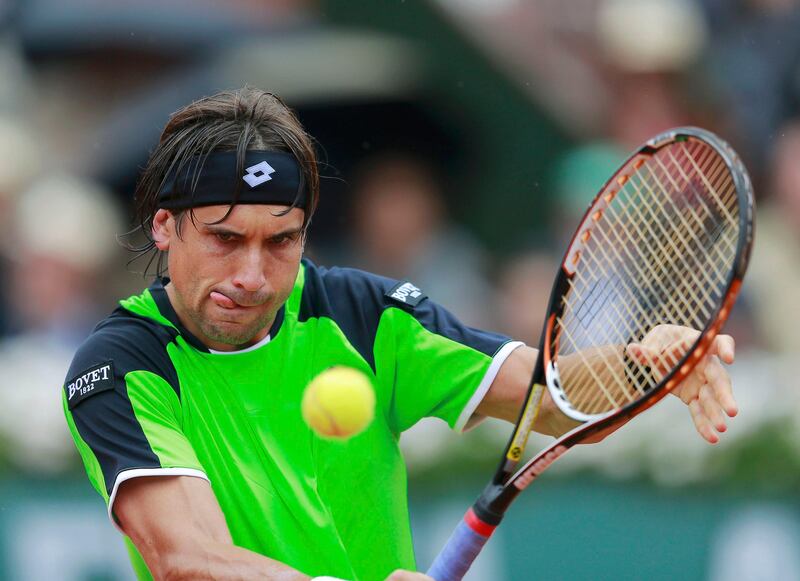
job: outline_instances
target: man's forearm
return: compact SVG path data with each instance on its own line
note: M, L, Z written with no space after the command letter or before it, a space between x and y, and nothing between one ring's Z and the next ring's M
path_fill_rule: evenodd
M609 345L588 348L559 358L559 370L563 386L586 386L600 383L606 386L602 398L589 402L587 411L598 413L617 406L638 396L635 386L643 380L634 381L626 362L624 345ZM515 423L522 408L538 354L538 350L522 345L508 357L501 367L485 398L478 407L477 413L506 420ZM533 429L540 433L559 437L579 424L561 411L550 396L549 390L545 389L539 413Z
M162 579L171 581L194 580L200 581L205 580L241 580L308 581L310 577L282 563L240 547L213 541L207 541L195 545L187 550L174 550L167 554L163 554L156 558L144 559L148 562L154 561L156 570L152 572L156 579Z
M293 581L308 580L308 576L280 562L234 545L223 514L207 481L199 478L183 476L150 478L135 478L122 483L114 506L121 525L141 554L154 577L159 580L227 580L240 579Z
M476 411L479 414L506 420L512 423L516 422L524 402L538 353L536 349L526 346L520 346L512 352L503 364L489 390ZM564 415L550 397L549 391L545 390L539 414L533 428L537 432L549 435L558 436L578 425L576 421Z

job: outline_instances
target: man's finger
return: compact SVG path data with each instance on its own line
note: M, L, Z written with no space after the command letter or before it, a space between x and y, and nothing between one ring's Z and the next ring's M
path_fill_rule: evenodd
M696 430L701 436L711 444L715 444L719 441L719 437L712 428L708 419L705 415L698 399L694 399L688 405Z
M639 343L631 343L626 346L626 351L629 357L636 363L642 366L649 368L655 380L659 381L670 367L668 361L659 353Z
M700 389L698 398L702 407L704 414L714 428L718 432L723 432L727 430L727 427L722 409L719 403L715 397L713 389L708 384L704 384Z
M670 344L664 349L663 356L670 362L670 366L673 367L677 364L677 362L685 356L690 347L694 344L696 337L685 337Z
M644 366L648 366L652 364L654 353L639 343L629 343L626 347L626 354L635 362Z
M721 364L719 357L711 355L706 357L705 365L703 369L703 374L706 381L712 390L716 400L728 416L733 417L738 414L738 405L733 395L731 379L727 372Z
M662 375L674 368L683 357L694 342L695 338L685 337L659 346L653 345L647 345L639 343L632 343L627 346L627 351L632 359L642 365L646 365L652 368L656 368L660 371Z
M692 400L696 399L699 395L700 390L702 386L706 381L703 375L696 368L673 390L675 394L679 396L682 401L688 405Z
M723 362L727 364L731 364L734 362L735 354L735 341L733 337L729 335L718 335L710 347L709 354L714 355L718 355Z

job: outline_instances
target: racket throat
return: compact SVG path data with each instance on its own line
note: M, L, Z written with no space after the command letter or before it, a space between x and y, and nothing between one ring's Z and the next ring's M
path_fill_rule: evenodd
M484 490L480 496L473 505L471 510L478 519L487 525L494 527L499 525L509 505L511 500L506 498L503 492L505 487L500 484L490 483Z
M546 386L537 382L532 385L523 411L507 448L507 452L495 477L494 484L501 484L512 473L522 457L531 431L537 418Z

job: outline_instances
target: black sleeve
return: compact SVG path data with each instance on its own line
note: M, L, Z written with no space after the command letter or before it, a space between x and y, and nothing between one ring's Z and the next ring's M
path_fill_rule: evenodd
M126 375L135 371L148 371L162 379L164 398L180 396L178 380L174 367L167 354L166 346L174 337L172 331L151 321L131 315L120 309L102 323L78 350L69 369L64 386L65 411L69 422L73 424L78 436L90 448L101 469L106 493L110 494L119 473L134 468L154 468L162 465L153 450L135 413L126 382ZM93 482L99 488L100 482Z

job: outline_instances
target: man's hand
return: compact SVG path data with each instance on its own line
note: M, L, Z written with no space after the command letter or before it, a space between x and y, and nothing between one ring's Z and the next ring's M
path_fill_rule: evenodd
M397 569L386 578L386 581L434 581L433 578L421 573Z
M688 405L696 429L700 435L710 443L717 443L720 439L718 434L727 430L725 416L734 417L738 412L738 407L732 393L731 379L721 363L731 364L735 359L735 343L730 335L720 335L715 338L706 354L700 360L693 370L672 392ZM649 332L640 343L631 343L626 348L628 356L638 363L649 367L657 380L683 356L699 335L699 331L674 325L658 325Z
M735 345L733 338L727 335L719 335L712 343L708 351L688 376L671 391L688 405L695 426L700 435L712 444L719 441L718 433L726 430L725 416L734 417L739 411L732 393L731 380L721 363L731 364L734 360ZM507 358L483 400L476 410L478 414L500 418L514 423L519 415L538 351L527 347L519 347ZM683 355L698 337L700 331L675 325L658 325L651 330L640 343L631 343L625 347L627 354L633 361L649 367L657 379ZM555 404L547 391L544 396L540 413L535 426L536 431L559 437L579 423L564 415ZM585 442L590 443L601 440L621 426L617 425Z

